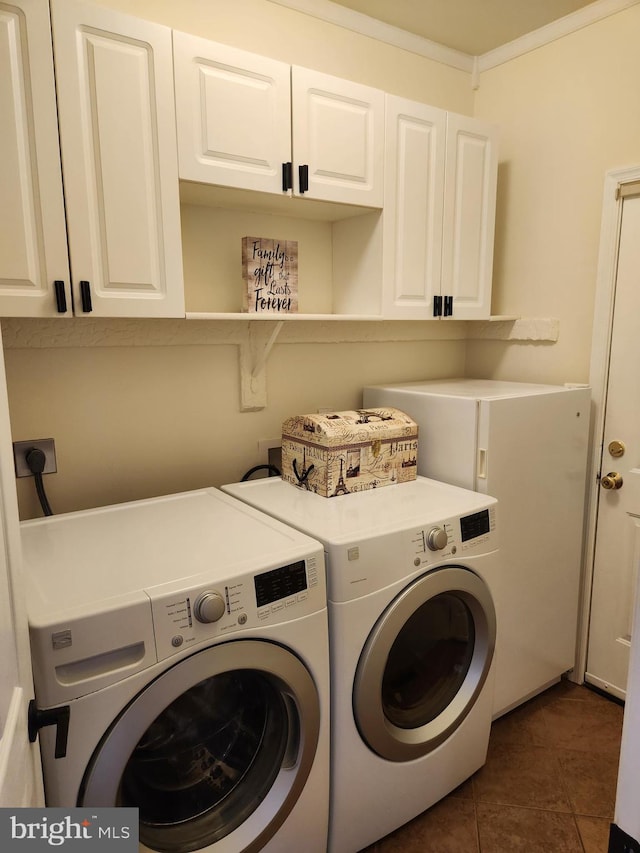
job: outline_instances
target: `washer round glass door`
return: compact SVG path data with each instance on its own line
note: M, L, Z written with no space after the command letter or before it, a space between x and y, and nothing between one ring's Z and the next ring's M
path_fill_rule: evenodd
M179 662L142 690L111 726L96 749L83 779L78 805L138 807L140 843L149 849L173 853L200 850L234 836L233 850L258 851L283 823L302 791L313 762L319 736L320 710L318 694L310 673L297 657L281 646L262 641L242 640L211 647Z
M496 625L495 611L490 591L482 579L472 571L459 566L448 566L426 574L404 589L382 614L370 634L361 654L356 673L353 698L355 720L362 737L369 747L382 757L393 761L408 761L428 753L449 737L470 711L480 693L489 672L495 647Z

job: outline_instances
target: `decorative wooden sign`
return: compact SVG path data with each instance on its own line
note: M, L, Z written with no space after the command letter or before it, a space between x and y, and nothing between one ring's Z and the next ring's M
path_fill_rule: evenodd
M253 313L294 313L298 311L298 241L286 241L260 237L243 237L242 244L243 278L245 286L243 310Z

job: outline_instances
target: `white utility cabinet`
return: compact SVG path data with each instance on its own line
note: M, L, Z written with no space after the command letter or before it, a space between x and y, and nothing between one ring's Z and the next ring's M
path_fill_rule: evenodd
M489 124L395 96L386 95L386 137L383 313L387 318L410 319L452 318L457 319L487 319L490 315L497 172L497 128Z
M383 202L384 93L380 90L236 49L181 32L174 32L176 105L178 125L179 173L182 180L277 194L291 194L318 200L380 208Z

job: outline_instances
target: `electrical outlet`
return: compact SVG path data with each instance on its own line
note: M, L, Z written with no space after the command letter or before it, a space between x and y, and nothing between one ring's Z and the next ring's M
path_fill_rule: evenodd
M43 451L45 455L45 464L42 474L57 473L54 439L50 438L48 439L42 439L13 442L14 459L16 476L17 478L33 476L26 461L26 456L31 449L37 448Z
M282 471L282 447L280 446L269 448L268 453L268 464L274 466L280 471Z

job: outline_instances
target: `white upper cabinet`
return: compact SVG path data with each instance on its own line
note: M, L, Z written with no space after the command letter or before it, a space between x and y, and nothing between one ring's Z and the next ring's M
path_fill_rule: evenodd
M40 0L12 0L11 3L0 2L0 173L0 314L4 316L47 316L71 311L71 295L60 159L48 5Z
M393 96L387 96L386 112L387 118L385 179L383 315L390 318L421 319L448 317L455 319L482 319L490 316L492 266L497 173L496 127L481 122Z
M419 319L433 316L434 296L439 295L441 286L446 120L446 111L391 96L387 98L386 119L387 126L386 145L384 232L384 272L383 315L401 319Z
M382 91L290 65L174 31L175 82L180 176L184 180L279 194L290 194L334 202L381 208L383 197L384 95Z
M384 129L384 93L376 89L303 68L292 67L292 116L293 138L294 194L307 194L312 198L355 205L383 207Z
M52 0L52 22L64 185L75 312L79 316L163 317L184 316L183 288L173 88L171 31L167 28L74 0Z
M275 193L282 193L284 152L289 152L291 143L290 100L290 65L183 33L174 31L173 36L177 128L180 177L186 180Z
M442 292L453 297L453 316L457 319L481 319L489 317L492 281L497 179L497 130L495 126L467 117L449 113L447 117L447 146L445 180Z

